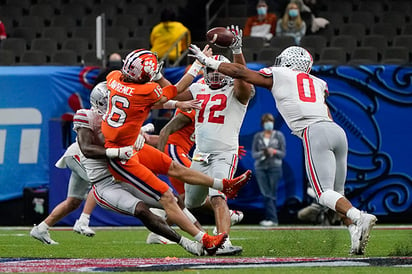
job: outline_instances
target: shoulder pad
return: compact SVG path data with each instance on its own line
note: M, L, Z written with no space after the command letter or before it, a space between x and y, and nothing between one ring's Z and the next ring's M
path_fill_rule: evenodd
M269 68L263 68L258 71L262 76L267 77L272 77L272 70Z

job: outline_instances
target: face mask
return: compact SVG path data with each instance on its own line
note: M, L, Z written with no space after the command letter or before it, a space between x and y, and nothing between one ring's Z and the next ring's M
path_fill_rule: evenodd
M265 7L258 7L257 10L257 14L260 15L266 15L267 11L267 8Z
M290 9L289 11L289 15L290 17L294 17L298 16L298 10L296 9Z
M273 130L274 124L273 122L269 121L265 122L264 122L263 126L264 130Z

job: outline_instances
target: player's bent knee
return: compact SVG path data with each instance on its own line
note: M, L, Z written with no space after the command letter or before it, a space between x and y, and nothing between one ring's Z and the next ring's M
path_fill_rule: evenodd
M324 192L320 195L319 202L322 205L327 207L335 211L336 211L336 203L339 199L343 197L341 194L332 190L328 190Z

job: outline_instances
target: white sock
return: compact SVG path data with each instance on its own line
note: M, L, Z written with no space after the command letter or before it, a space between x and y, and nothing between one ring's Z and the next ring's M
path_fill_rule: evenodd
M213 182L212 188L219 190L222 190L223 188L223 181L224 180L220 179L215 178Z
M90 216L91 215L83 213L80 215L79 222L87 225L89 224Z
M202 239L205 234L205 232L199 231L199 232L198 234L194 236L195 240L196 240L201 243L202 243Z
M180 239L178 244L182 246L189 241L191 241L189 239L183 236L181 236L181 239Z
M48 230L49 229L49 225L46 225L48 224L44 222L46 221L42 221L38 226L38 229L43 230Z
M360 218L361 213L357 208L353 207L351 208L347 211L346 216L353 221L353 223L357 224L357 223Z

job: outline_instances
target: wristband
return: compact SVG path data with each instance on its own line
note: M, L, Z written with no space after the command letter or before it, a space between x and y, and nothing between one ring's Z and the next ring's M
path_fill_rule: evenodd
M242 54L242 48L237 48L232 50L232 54Z
M117 148L107 148L106 151L106 156L109 158L115 158L119 157L119 149Z
M176 107L176 105L177 101L175 100L168 100L167 102L163 104L163 108L166 109L175 109Z
M218 61L212 58L208 57L207 59L206 57L205 64L206 66L215 70L217 70L219 66L222 62L223 61Z
M200 64L196 61L197 62L194 62L190 68L187 73L193 76L194 77L196 77L201 69L202 69L202 65Z

